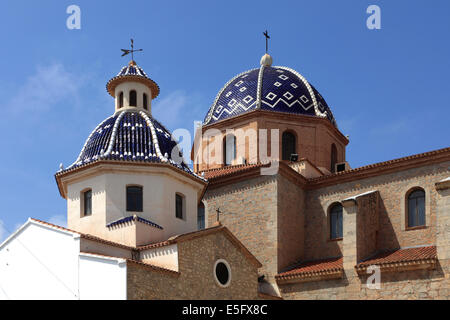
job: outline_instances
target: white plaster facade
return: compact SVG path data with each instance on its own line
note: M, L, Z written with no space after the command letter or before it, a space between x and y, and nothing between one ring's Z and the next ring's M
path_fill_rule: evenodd
M198 202L204 187L202 183L184 175L167 166L143 166L102 164L79 173L74 173L63 181L67 194L68 228L81 232L91 234L99 237L131 246L137 246L165 240L175 235L197 230L197 214ZM143 212L126 211L126 187L131 185L143 186ZM124 224L119 227L107 228L108 224L125 217L137 215L161 226L163 230L146 225L136 224L135 228L130 224ZM82 208L82 192L87 189L92 189L92 215L83 217ZM182 220L175 216L175 194L180 194L184 196L184 215Z
M19 299L50 299L67 300L90 299L107 299L122 300L127 298L126 283L126 258L112 258L96 255L85 254L81 250L92 244L85 243L78 233L58 228L29 219L23 226L0 245L0 300ZM119 248L114 248L98 243L94 246L101 251L108 251L117 257L121 257L125 252Z

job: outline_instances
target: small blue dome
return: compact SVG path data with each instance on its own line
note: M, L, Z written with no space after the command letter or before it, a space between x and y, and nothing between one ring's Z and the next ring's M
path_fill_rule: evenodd
M254 69L241 73L230 80L220 91L204 120L204 125L210 124L245 113L258 109L286 113L316 116L326 118L336 126L336 123L332 113L325 100L319 93L304 77L294 70L286 67L278 66L272 67L266 63L266 59L262 59L261 68Z
M84 145L76 161L65 170L70 170L100 160L108 160L131 161L154 163L157 162L165 162L177 167L188 173L195 175L189 167L183 161L182 155L178 148L177 143L172 137L169 131L147 113L143 111L120 111L109 117L99 124L89 136Z

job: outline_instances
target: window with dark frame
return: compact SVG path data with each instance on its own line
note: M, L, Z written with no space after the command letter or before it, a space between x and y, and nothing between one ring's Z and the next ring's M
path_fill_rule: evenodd
M176 218L183 219L183 196L179 194L176 194Z
M148 109L147 94L144 93L143 96L143 107L146 111Z
M229 134L224 137L223 144L223 161L224 165L231 165L233 160L236 159L236 136L232 135L233 134Z
M294 134L290 132L286 131L282 133L282 160L291 160L291 156L292 154L296 154L296 139Z
M122 108L123 106L123 92L120 92L119 97L119 108Z
M198 230L201 230L205 228L205 208L203 203L200 203L198 207L197 218L197 224Z
M126 209L127 211L138 212L142 212L143 210L143 188L139 186L128 186L126 189Z
M333 143L331 146L331 166L330 170L331 172L335 172L336 170L335 165L336 167L337 161L337 149L335 144Z
M83 210L83 214L84 216L88 216L92 215L92 189L91 191L90 189L83 192L83 202L84 200L83 206L84 206Z
M408 223L408 227L414 227L425 226L425 193L423 189L418 189L411 192L408 196L407 204L408 206L408 214L407 219Z
M129 106L137 106L137 94L135 90L131 90L129 94Z
M334 204L330 211L330 239L339 239L343 238L343 208L341 204Z

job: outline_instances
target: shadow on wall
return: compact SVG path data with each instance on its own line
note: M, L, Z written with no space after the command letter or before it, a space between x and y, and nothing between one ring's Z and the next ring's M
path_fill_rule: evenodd
M377 240L377 252L381 251L385 251L399 249L400 245L396 234L391 220L389 217L386 207L385 207L383 199L380 196L379 203L379 226Z

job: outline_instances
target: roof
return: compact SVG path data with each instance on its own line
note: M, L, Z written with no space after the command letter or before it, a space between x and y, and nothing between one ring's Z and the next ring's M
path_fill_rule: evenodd
M108 92L111 96L115 97L115 90L116 86L123 82L128 81L133 81L142 83L149 87L152 93L152 99L154 99L159 95L160 89L158 85L151 79L147 75L143 69L137 65L135 61L131 60L129 64L123 67L116 76L109 80L106 86Z
M358 269L362 269L367 267L371 265L377 265L382 266L401 263L416 262L416 263L425 262L431 262L437 259L437 255L436 246L422 246L420 247L416 247L400 249L392 251L386 252L381 252L366 260L357 264L356 267Z
M232 174L249 170L254 168L258 168L263 166L263 164L248 164L244 165L232 165L221 168L213 169L202 171L202 176L207 179L210 180L214 179L219 178L222 176L224 176Z
M132 215L134 216L130 216L119 219L110 223L105 226L108 227L112 227L129 222L130 221L136 220L137 221L151 226L161 230L164 228L159 225L153 222L143 218L136 215Z
M228 239L248 258L250 259L252 263L258 267L262 266L255 256L224 226L219 223L218 225L205 229L178 235L171 238L165 241L159 242L137 247L131 247L107 240L94 236L69 229L33 218L28 219L43 225L50 226L50 227L80 235L80 237L90 240L100 242L108 245L115 246L131 250L137 250L141 251L159 247L161 247L197 238L202 237L219 232L223 232Z
M450 161L450 147L417 154L364 166L315 178L308 179L309 186L320 187L335 183L341 183L357 179L361 177L374 176L387 173L387 172L403 170L421 165L427 165L438 162Z
M180 273L176 271L165 268L151 264L147 262L143 262L132 259L113 256L96 253L80 251L80 256L93 257L109 260L113 260L118 262L117 263L127 262L125 263L130 264L130 263L141 266L157 272L166 273L177 276L181 274Z
M286 165L284 161L280 161L280 169L289 167L291 174L299 183L304 185L306 189L313 189L345 182L384 174L432 164L441 162L450 161L450 147L441 149L382 162L369 165L353 169L314 178L306 178L293 169ZM245 164L247 165L228 166L216 169L205 170L203 175L210 182L209 187L218 184L224 184L235 181L230 177L238 176L244 173L246 174L263 166L263 164ZM439 188L446 188L450 187L450 181L446 180L438 182Z
M178 235L170 238L166 241L154 243L147 245L138 247L137 250L142 251L161 247L194 239L206 236L220 232L223 232L225 236L229 239L231 243L235 245L257 268L261 267L262 265L259 261L227 228L219 223L219 224L212 227L201 230Z
M75 162L65 169L60 170L56 175L59 175L87 164L102 160L108 160L132 162L159 163L167 163L201 180L205 179L195 174L184 161L182 154L171 134L166 128L144 111L125 110L117 112L100 123L92 132L88 137L80 153Z
M83 233L76 231L63 227L47 222L33 218L29 218L29 221L32 221L40 224L46 226L67 232L68 232L79 235L82 239L83 238L87 240L90 240L113 246L131 250L135 248L128 246L115 242L107 240L88 234Z
M284 113L308 115L326 118L336 126L336 123L332 113L325 100L315 88L300 74L296 71L290 68L281 66L273 66L261 63L261 67L242 72L227 82L217 95L204 120L204 125L210 124L245 113L258 109Z
M287 271L280 273L275 277L277 281L303 279L321 276L334 275L340 275L343 271L343 257L336 257L334 258L329 258L320 260L305 262L301 262L295 265L290 267Z

